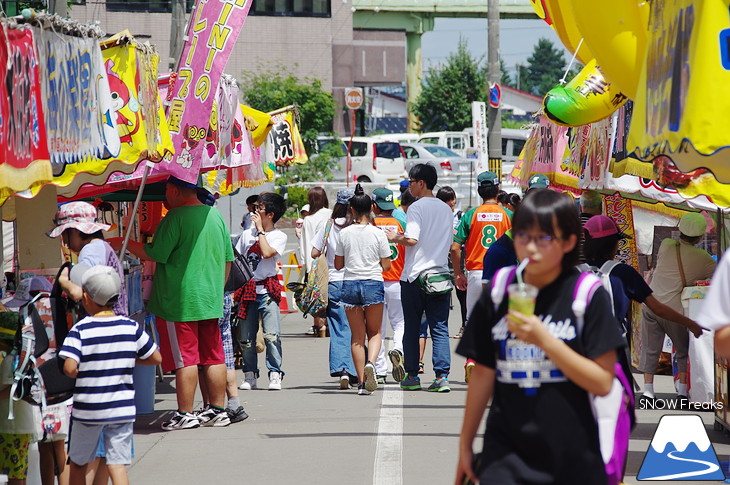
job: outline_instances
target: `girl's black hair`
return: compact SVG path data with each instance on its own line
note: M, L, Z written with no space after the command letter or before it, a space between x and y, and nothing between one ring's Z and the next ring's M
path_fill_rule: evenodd
M418 199L411 193L410 188L408 188L402 193L400 198L401 202L401 206L409 206L414 203Z
M349 204L355 213L357 218L358 218L364 215L369 215L372 207L372 201L371 197L366 194L360 184L357 184L355 188L355 192L352 198L350 199Z
M519 195L515 193L507 193L503 198L503 204L508 204L512 205L515 209L519 206L521 200L520 195Z
M563 256L562 263L563 272L569 270L578 263L580 250L579 243L582 232L582 227L573 200L567 195L548 189L532 189L516 210L513 217L512 226L513 233L528 231L536 226L541 231L552 236L557 236L556 228L560 230L560 235L565 241L571 235L576 235L576 243L574 248Z
M586 260L589 261L595 261L610 260L614 258L616 249L619 239L618 235L614 235L598 238L592 238L588 232L584 230L583 252Z
M335 222L333 223L340 228L343 228L351 225L354 220L352 214L348 209L350 204L335 203L331 217ZM337 224L336 220L341 218L345 218L345 222L342 224Z
M79 231L80 238L84 241L87 241L95 239L105 239L101 230L100 230L90 234L83 233L82 231Z
M449 186L443 186L437 191L436 197L444 202L448 202L452 200L456 199L456 194L453 188Z

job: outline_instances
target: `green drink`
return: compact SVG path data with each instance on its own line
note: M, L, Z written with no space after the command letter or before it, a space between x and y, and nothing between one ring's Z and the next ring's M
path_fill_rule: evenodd
M536 298L539 290L534 286L524 283L516 283L508 286L509 302L509 310L516 311L527 316L534 315Z

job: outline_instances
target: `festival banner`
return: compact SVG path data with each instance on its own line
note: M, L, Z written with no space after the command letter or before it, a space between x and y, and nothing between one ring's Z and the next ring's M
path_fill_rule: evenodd
M231 76L223 74L219 83L217 97L212 110L203 153L202 169L216 169L226 167L236 167L253 163L255 156L253 144L250 135L247 131L241 106L238 101L239 89L235 79Z
M177 72L171 90L168 121L175 151L172 162L159 164L153 169L153 173L166 172L188 182L195 183L200 171L211 112L215 98L219 81L252 4L252 0L198 0L190 17L186 38Z
M615 259L631 266L638 272L640 271L638 259L638 252L636 244L636 238L632 210L632 202L617 193L616 194L603 196L605 210L604 214L613 220L618 226L619 230L630 237L630 239L621 239L619 242L618 252Z
M12 91L0 97L0 205L12 194L45 184L51 181L52 175L44 117L42 95L39 79L39 64L33 45L33 33L29 28L11 29L0 24L0 79L5 86L12 86Z
M571 130L572 135L569 139L570 159L570 166L579 168L579 188L584 189L595 189L604 187L606 177L606 173L610 160L610 138L611 122L609 117Z
M730 183L730 165L727 161L730 145L727 133L730 128L730 96L726 95L730 82L730 33L727 1L714 2L705 0L652 1L648 32L649 36L646 61L639 81L639 86L629 138L629 147L641 159L654 164L657 171L672 167L679 177L698 169L709 169L720 183ZM705 177L705 170L693 176Z
M149 88L150 79L157 79L158 56L149 45L143 45L132 42L113 43L102 51L104 66L113 105L112 117L121 146L117 156L104 160L93 157L86 157L79 163L67 166L64 173L54 178L54 184L59 187L59 193L67 197L74 196L81 183L91 183L97 185L116 182L122 175L133 172L141 161L159 162L165 156L171 156L172 146L155 80L154 88Z
M286 167L297 164L304 164L309 160L295 120L295 113L290 110L272 116L272 120L273 126L268 135L266 142L264 151L267 163L272 164L278 167Z
M67 164L78 163L86 157L108 158L118 156L120 147L109 84L99 45L93 37L78 37L32 27L34 39L40 62L40 80L43 92L43 105L46 129L54 177L63 174Z

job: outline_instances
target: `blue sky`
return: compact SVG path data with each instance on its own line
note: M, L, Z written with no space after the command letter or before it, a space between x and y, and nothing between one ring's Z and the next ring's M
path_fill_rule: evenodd
M487 19L464 19L436 18L434 30L423 35L422 40L422 55L424 72L430 66L434 66L444 62L449 54L456 51L460 36L466 40L469 50L476 59L483 56L486 63L487 33ZM570 60L571 54L564 49L555 32L543 21L537 18L533 20L513 19L504 19L500 21L500 52L508 71L514 73L516 64L526 64L536 44L540 38L547 38L556 46L564 50L566 63Z

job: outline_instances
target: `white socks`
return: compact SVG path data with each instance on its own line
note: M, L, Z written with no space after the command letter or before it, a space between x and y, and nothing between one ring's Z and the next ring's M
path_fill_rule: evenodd
M655 397L654 392L654 388L653 383L645 383L644 385L643 396L649 398L653 398ZM685 384L685 388L686 390L686 386Z
M677 392L678 396L684 396L686 397L688 395L687 390L687 384L685 383L686 384L679 383L677 386Z

